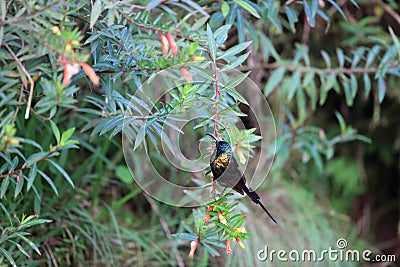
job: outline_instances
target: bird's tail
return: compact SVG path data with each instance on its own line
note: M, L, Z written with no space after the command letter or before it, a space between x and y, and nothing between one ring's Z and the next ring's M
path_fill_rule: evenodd
M253 202L260 205L261 207L267 214L271 219L273 221L277 224L277 222L266 208L261 202L260 199L259 195L254 191L250 191L248 187L246 186L242 189L244 189L244 191L250 198Z

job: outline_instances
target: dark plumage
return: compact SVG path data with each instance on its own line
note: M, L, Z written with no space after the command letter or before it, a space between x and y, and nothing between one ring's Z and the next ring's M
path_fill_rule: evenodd
M239 193L243 195L246 193L254 203L260 205L270 218L276 223L276 221L269 212L264 206L261 202L258 194L247 186L245 177L237 162L232 154L232 149L229 143L219 140L211 134L206 134L213 138L216 144L215 158L210 161L211 172L213 173L213 181L219 180L218 181L221 185L232 188Z

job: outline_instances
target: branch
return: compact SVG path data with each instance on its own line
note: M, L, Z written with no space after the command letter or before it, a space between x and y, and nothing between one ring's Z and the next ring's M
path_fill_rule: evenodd
M304 73L313 72L317 74L327 73L330 74L362 74L366 73L369 74L373 74L378 72L381 70L378 68L348 68L350 69L342 68L321 68L311 67L299 66L283 64L276 62L275 63L261 64L256 65L251 67L247 66L240 67L236 68L241 71L247 71L257 69L275 69L279 67L282 67L292 72L297 71ZM388 67L396 67L395 65Z
M11 175L17 174L25 170L31 168L33 164L37 163L36 164L42 161L50 156L59 150L61 148L58 146L53 150L48 152L44 157L40 158L37 160L32 164L24 166L18 169L8 173L0 175L0 179L7 177Z
M33 18L40 15L40 13L41 13L54 6L58 4L59 4L60 1L56 1L54 2L49 4L45 6L41 9L37 9L36 12L29 14L25 16L21 16L12 18L8 20L1 20L0 22L0 26L2 26L12 24L16 24L21 21ZM5 12L4 10L3 12Z
M379 0L373 0L373 3L375 3L379 6L381 7L395 19L400 26L400 15L393 10L390 6L383 2Z
M146 198L153 210L156 214L167 237L172 243L173 239L173 238L170 230L167 223L161 213L157 205L153 199L145 193L142 195ZM172 249L174 253L179 267L183 267L185 266L183 260L181 256L175 247L172 246Z
M117 9L117 12L121 14L128 22L140 28L148 30L151 30L157 33L167 33L167 31L162 29L146 25L141 24L136 22L132 20L124 13L121 10Z
M30 110L33 96L34 84L34 82L32 78L29 73L23 65L22 63L14 53L7 43L4 43L5 46L15 60L18 65L27 77L30 83L30 87L29 94L26 111L25 114L25 119L28 119L29 117ZM24 86L27 87L27 85Z

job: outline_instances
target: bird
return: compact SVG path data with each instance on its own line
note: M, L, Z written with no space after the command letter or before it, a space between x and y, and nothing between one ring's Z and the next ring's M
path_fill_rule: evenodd
M254 203L260 205L261 207L271 219L271 220L277 224L277 222L260 200L260 196L256 192L246 185L246 179L236 160L232 154L232 147L228 142L220 140L212 134L206 134L211 137L212 137L216 145L215 156L213 159L211 156L210 165L211 171L213 175L213 179L214 183L217 179L222 186L229 187L233 189L242 195L246 194Z

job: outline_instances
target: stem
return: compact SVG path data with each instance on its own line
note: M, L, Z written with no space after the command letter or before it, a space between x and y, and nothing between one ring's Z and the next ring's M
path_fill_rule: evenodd
M167 31L165 30L159 29L161 28L157 28L150 26L141 24L134 21L129 18L128 17L127 15L118 9L117 8L117 12L121 14L128 22L140 28L148 30L151 30L157 33L167 33Z
M22 167L18 169L8 173L0 175L0 179L7 177L11 175L18 174L18 173L30 168L33 164L37 163L36 164L42 161L50 156L59 150L61 148L58 146L53 150L48 152L48 154L41 158L35 161L35 163L28 165Z
M218 70L216 62L213 62L213 66L215 81L215 105L216 105L215 109L214 124L214 128L213 132L214 136L218 137L217 132L218 119L218 115L219 109L218 110L219 104L219 98L220 94L219 85L219 79ZM211 53L207 48L205 51L212 60L212 58Z
M4 43L5 46L18 65L21 69L24 74L26 75L28 80L29 80L30 86L29 94L26 111L25 114L25 119L28 119L29 117L30 110L33 96L34 84L34 82L28 71L26 69L22 63L14 53L7 43ZM27 87L27 85L24 86Z
M12 24L16 24L19 22L33 18L39 16L40 14L41 13L47 10L60 3L60 1L56 1L47 5L40 9L38 9L33 13L31 13L25 16L21 16L12 18L8 20L0 20L0 26L8 25ZM5 9L4 11L1 12L5 12Z
M296 71L303 73L313 72L317 74L321 74L325 73L330 74L365 74L363 73L372 74L379 72L379 68L348 68L350 69L342 68L321 68L311 67L299 66L291 65L279 62L274 62L276 63L262 64L257 65L250 67L246 66L237 68L238 70L243 71L258 69L275 69L281 67L293 72ZM389 67L395 67L395 65L393 66L389 65Z
M218 137L217 132L218 117L219 107L219 95L220 97L219 83L218 78L219 80L218 73L218 72L216 64L214 62L214 73L216 81L215 84L215 95L216 93L215 101L215 105L216 105L215 109L214 126L214 136Z

